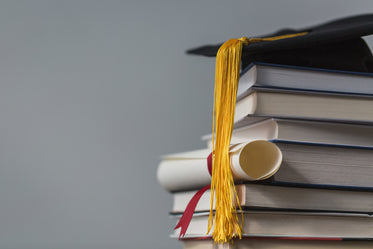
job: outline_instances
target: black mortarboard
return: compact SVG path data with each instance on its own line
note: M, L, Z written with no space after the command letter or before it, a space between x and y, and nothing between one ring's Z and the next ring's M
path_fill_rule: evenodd
M365 42L361 37L373 34L373 14L364 14L335 20L320 25L299 29L283 29L271 34L259 37L270 37L298 33L307 32L307 34L290 38L271 41L264 41L244 46L242 52L242 67L246 67L250 62L263 62L299 66L333 69L349 71L373 72L373 57L369 48ZM211 57L215 56L221 44L217 45L208 45L186 51L189 54L203 55Z

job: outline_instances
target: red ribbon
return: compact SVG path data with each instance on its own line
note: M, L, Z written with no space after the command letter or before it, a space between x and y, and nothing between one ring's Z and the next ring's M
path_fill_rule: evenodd
M193 216L193 214L198 203L203 194L209 189L211 188L211 185L208 185L197 191L189 202L183 214L178 223L175 227L174 229L176 229L181 228L179 236L179 240L182 236L184 236L187 230ZM209 174L212 175L212 153L210 153L210 154L207 158L207 163Z

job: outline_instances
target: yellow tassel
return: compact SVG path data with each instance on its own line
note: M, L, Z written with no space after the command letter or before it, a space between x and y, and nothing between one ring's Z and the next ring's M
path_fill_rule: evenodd
M216 134L212 139L213 149L213 161L211 185L211 202L210 213L208 223L208 232L210 232L214 224L214 229L212 233L213 238L216 243L224 243L229 242L235 237L241 238L242 231L242 223L239 224L236 207L233 203L238 199L230 166L229 151L230 141L234 123L234 115L241 60L242 48L254 42L271 41L282 39L289 38L306 34L306 32L300 33L273 37L265 38L253 38L249 39L245 37L229 40L222 45L217 53L216 64L214 98L213 119L213 123L212 134ZM215 217L213 213L213 205L215 195ZM237 207L241 210L239 203Z

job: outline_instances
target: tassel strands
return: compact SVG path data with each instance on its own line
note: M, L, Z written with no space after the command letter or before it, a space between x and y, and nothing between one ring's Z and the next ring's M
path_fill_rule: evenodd
M224 43L219 49L216 59L213 119L213 123L212 134L216 134L212 139L212 150L213 154L212 167L211 190L211 202L209 219L208 224L208 233L214 227L212 234L213 238L216 243L224 243L229 242L235 237L241 238L242 231L242 222L240 225L237 213L236 202L239 209L241 210L235 190L233 177L230 166L229 149L234 122L234 116L240 70L242 48L254 42L271 41L299 36L306 34L307 32L299 33L273 37L263 38L250 38L243 37L239 39L231 39ZM215 198L215 216L213 212L213 204Z
M237 199L237 195L235 192L233 176L230 168L229 149L234 122L234 115L241 59L242 47L248 43L247 37L239 39L233 39L229 40L220 47L217 55L216 64L213 118L213 134L219 134L212 140L213 148L213 161L211 185L211 193L215 193L215 220L212 210L214 195L211 195L211 206L208 225L208 231L210 231L214 223L214 230L212 234L215 242L222 243L228 242L232 240L234 236L241 237L241 225L239 224L235 205L234 206L232 200Z

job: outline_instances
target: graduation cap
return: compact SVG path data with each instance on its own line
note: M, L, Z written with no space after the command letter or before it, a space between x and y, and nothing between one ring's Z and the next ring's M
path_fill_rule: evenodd
M190 54L209 56L216 56L215 88L214 94L213 143L213 157L211 185L211 204L215 198L215 215L210 209L208 232L214 226L213 237L215 241L221 243L231 241L233 237L241 237L241 226L237 216L236 207L232 204L232 200L237 199L229 159L229 147L234 121L234 113L240 69L252 62L262 62L342 70L366 72L373 72L373 56L365 42L361 37L373 34L373 14L366 14L336 20L311 27L300 29L283 29L272 34L254 38L243 37L238 39L232 39L222 44L204 46L186 51Z
M373 34L373 14L366 14L339 19L310 27L298 29L282 29L271 34L260 36L258 37L265 38L275 37L292 34L305 34L284 39L280 39L272 41L264 41L251 44L242 48L242 67L245 67L252 62L263 62L299 66L341 70L348 71L373 72L373 57L369 48L365 42L361 37ZM188 54L202 55L210 57L215 57L221 44L217 45L209 45L187 50Z

